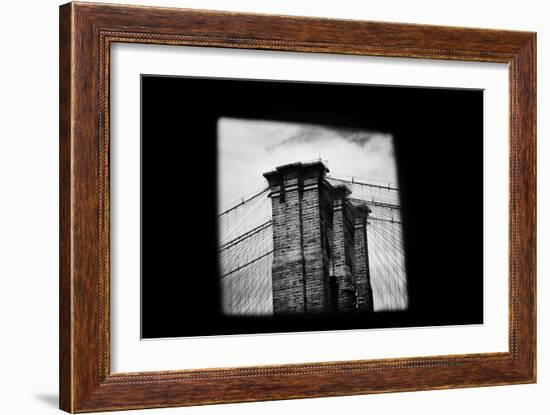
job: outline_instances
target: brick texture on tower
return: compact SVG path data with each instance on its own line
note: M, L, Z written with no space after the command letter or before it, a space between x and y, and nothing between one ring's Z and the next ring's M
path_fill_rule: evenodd
M374 303L370 278L370 272L368 251L367 228L367 220L370 210L365 203L356 207L356 213L354 223L355 230L354 239L354 266L356 278L357 306L360 311L365 311L372 312Z
M354 205L349 198L349 190L343 186L333 186L326 179L327 167L320 161L308 163L296 163L284 165L264 174L269 184L272 207L273 243L272 283L273 297L273 310L275 315L290 314L315 314L331 312L373 311L368 264L368 249L366 241L366 220L369 210L366 204Z
M333 227L332 250L332 266L329 271L335 279L338 291L336 311L343 312L356 311L356 285L354 275L354 248L353 244L354 232L354 220L353 216L354 210L347 198L349 191L344 185L334 188L333 193Z

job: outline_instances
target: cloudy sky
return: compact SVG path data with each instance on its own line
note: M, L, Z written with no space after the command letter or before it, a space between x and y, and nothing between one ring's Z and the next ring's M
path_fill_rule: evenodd
M392 135L373 131L304 124L269 121L228 118L221 118L218 122L218 147L220 211L226 210L240 200L259 191L267 185L263 173L271 170L280 165L302 161L309 161L321 158L327 161L331 176L345 178L354 177L385 183L397 183L393 149Z

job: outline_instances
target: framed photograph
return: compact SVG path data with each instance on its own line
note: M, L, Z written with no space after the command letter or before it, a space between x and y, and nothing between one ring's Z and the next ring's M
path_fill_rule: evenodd
M524 32L81 3L70 3L60 7L60 407L69 413L526 383L536 382L535 286L536 230L536 34Z

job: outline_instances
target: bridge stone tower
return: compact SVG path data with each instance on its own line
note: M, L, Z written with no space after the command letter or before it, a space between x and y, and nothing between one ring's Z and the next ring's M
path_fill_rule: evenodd
M320 161L309 163L296 163L284 165L264 174L269 184L272 203L273 241L274 248L272 270L273 310L275 315L288 314L314 314L332 312L373 311L372 291L370 281L366 232L368 215L371 211L364 202L351 201L348 189L344 186L333 186L326 179L327 167Z

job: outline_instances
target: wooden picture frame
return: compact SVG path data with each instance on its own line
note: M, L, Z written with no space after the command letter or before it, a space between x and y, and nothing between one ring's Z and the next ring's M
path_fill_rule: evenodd
M527 383L536 381L536 82L536 33L280 16L82 3L68 3L60 9L60 408L70 413L328 396ZM510 187L509 192L509 352L374 360L293 364L275 366L134 373L110 373L109 272L110 268L109 175L109 94L110 46L117 42L268 50L503 63L509 64Z

